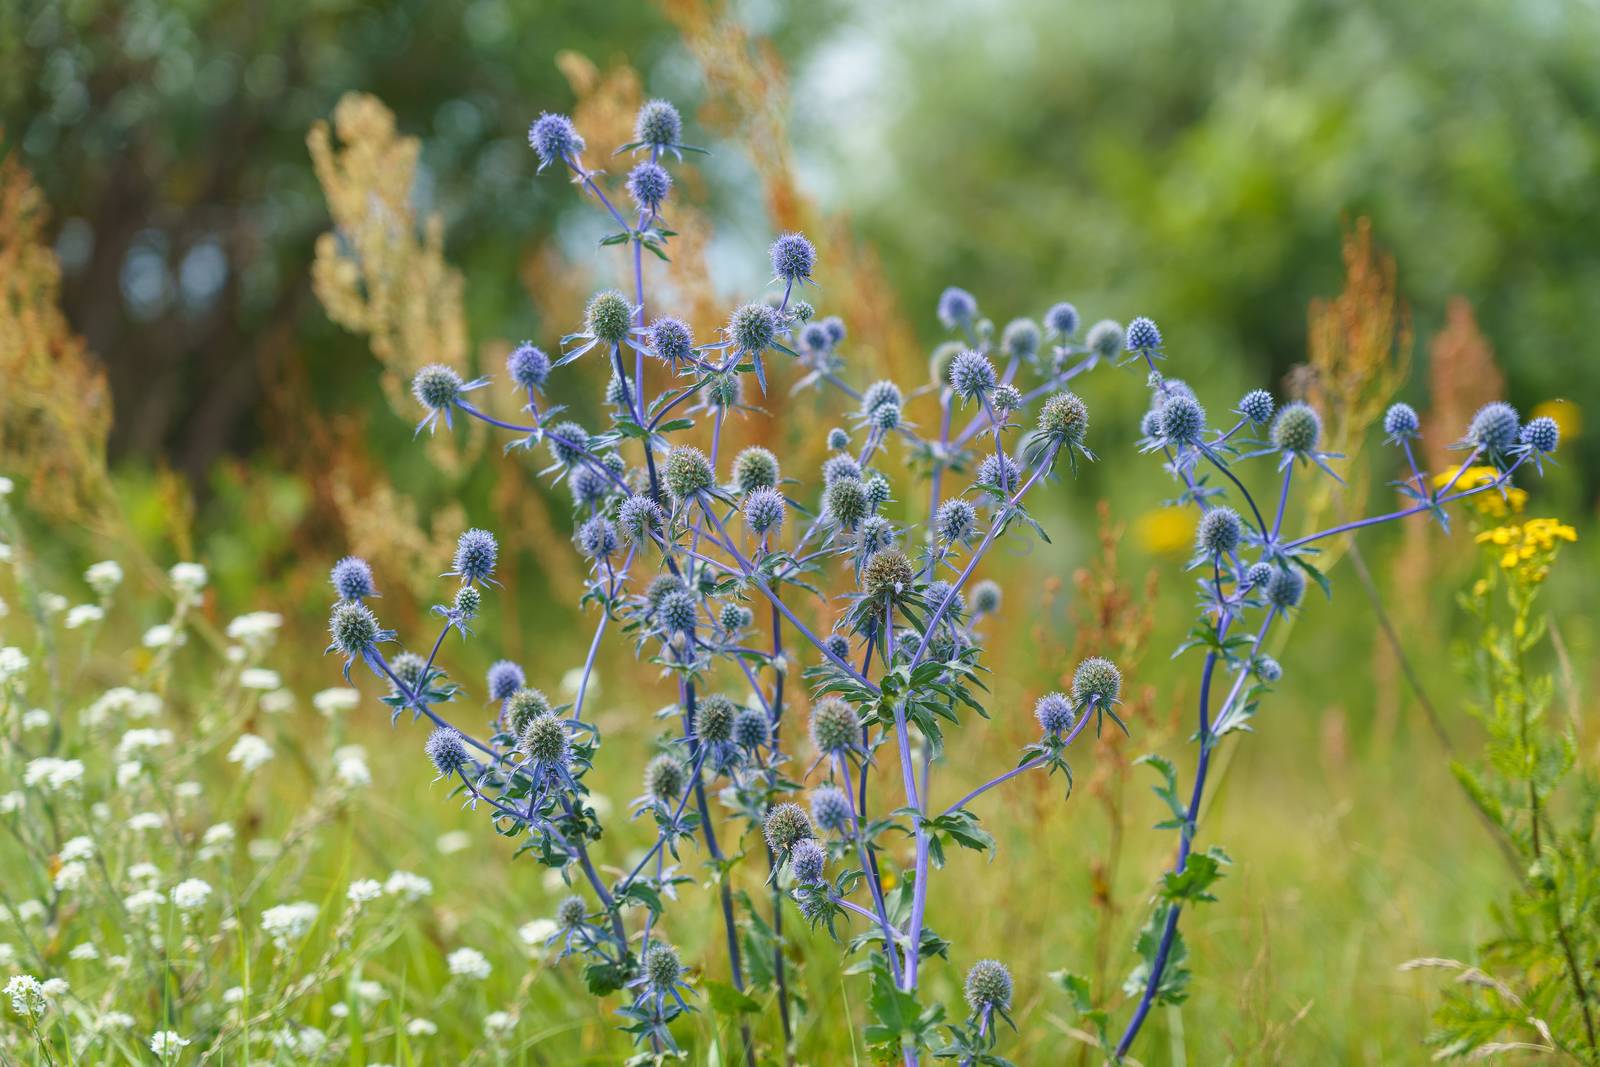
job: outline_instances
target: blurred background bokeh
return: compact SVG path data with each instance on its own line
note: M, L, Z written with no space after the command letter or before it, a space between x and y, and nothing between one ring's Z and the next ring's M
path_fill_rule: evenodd
M1572 521L1581 535L1551 596L1583 688L1596 684L1594 508L1600 469L1600 367L1592 338L1600 307L1600 10L1587 0L1067 4L1052 0L641 2L10 0L0 13L0 473L15 478L37 532L63 573L109 553L135 551L148 568L200 557L216 576L207 610L219 619L256 606L284 611L302 645L305 686L335 677L317 654L327 564L349 550L368 556L398 595L384 602L385 623L416 634L453 536L469 522L503 531L509 590L453 669L469 679L504 652L558 683L589 637L574 608L568 495L475 431L415 445L406 373L433 360L490 373L523 337L551 348L618 264L593 246L604 221L562 180L536 181L525 129L541 110L572 111L598 162L623 141L644 95L675 99L710 156L682 169L676 263L651 281L703 336L767 281L763 248L778 230L802 227L820 244L818 308L847 320L851 376L925 383L939 289L963 284L999 323L1071 299L1089 319L1150 314L1161 324L1176 373L1219 411L1257 383L1332 409L1358 477L1317 503L1325 516L1384 500L1395 456L1355 444L1391 397L1423 410L1435 469L1475 406L1496 397L1559 419L1565 436L1559 465L1530 489L1529 511ZM1282 656L1289 676L1215 801L1216 833L1240 862L1237 884L1192 934L1197 1007L1229 1021L1190 1062L1408 1062L1428 1024L1429 983L1394 974L1404 958L1468 952L1484 923L1483 898L1450 889L1495 862L1373 621L1364 589L1339 561L1337 598L1311 612ZM1023 709L1092 637L1145 644L1136 736L1117 752L1186 751L1172 714L1193 691L1192 670L1165 660L1186 627L1189 525L1159 504L1172 493L1157 464L1134 453L1144 389L1137 376L1101 371L1086 385L1102 459L1041 505L1055 544L995 564L1016 593L995 675L996 708ZM1061 833L1062 848L1025 859L1035 909L1061 919L1031 948L1043 966L1114 972L1166 844L1144 790L1107 768L1073 804L1098 804L1090 827L1070 823L1048 782L1016 811ZM1420 526L1375 536L1365 556L1457 745L1472 745L1451 663L1455 593L1474 569L1474 548ZM741 436L816 457L834 411L809 395L743 421ZM421 791L414 741L374 723L371 743L441 833L454 812ZM620 649L609 655L601 693L616 723L663 698ZM605 381L590 367L567 378L562 402L593 418ZM991 767L1028 733L1003 715L973 759ZM975 919L978 931L1031 942L1038 928L1014 914ZM1039 849L1031 825L1001 831L1002 851ZM520 873L504 863L488 881L512 900ZM1099 538L1124 530L1109 568Z

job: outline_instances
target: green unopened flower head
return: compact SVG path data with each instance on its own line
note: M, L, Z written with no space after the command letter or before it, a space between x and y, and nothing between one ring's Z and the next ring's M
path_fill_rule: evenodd
M751 625L753 618L753 612L748 608L736 603L730 602L723 605L719 613L719 622L723 629L732 632L737 632Z
M764 304L751 303L742 306L732 314L727 328L729 337L733 340L736 351L744 353L760 353L771 347L777 336L778 320L775 309Z
M840 526L847 530L853 530L869 514L870 508L863 483L857 478L840 477L828 483L824 491L824 502L826 513Z
M947 341L935 347L929 358L928 367L930 380L936 384L942 386L948 384L950 368L956 357L964 351L966 346L956 341Z
M571 749L571 738L563 722L551 713L543 713L535 716L528 720L519 738L519 746L532 761L549 766L565 767L570 757Z
M1069 446L1081 445L1085 438L1088 424L1087 406L1081 398L1068 390L1052 395L1041 407L1037 423L1039 432L1050 436Z
M1029 318L1017 318L1008 323L1003 331L1001 344L1003 349L1008 356L1025 362L1033 360L1040 348L1041 332L1039 325Z
M1099 321L1090 327L1086 335L1086 346L1093 355L1099 359L1108 361L1118 358L1124 347L1124 331L1119 323L1109 319Z
M335 604L331 612L329 626L333 647L348 657L359 657L366 653L378 640L381 630L376 617L363 603L356 601L342 601Z
M739 709L727 696L715 694L701 698L696 706L696 729L701 740L712 743L724 743L732 740Z
M506 721L511 733L518 738L524 736L530 722L537 717L551 713L551 704L547 697L541 690L530 687L521 687L508 698L506 705Z
M566 930L572 930L584 924L587 914L587 907L582 897L576 895L572 895L563 899L558 905L556 911L556 922L559 928Z
M896 598L909 588L914 578L915 572L913 566L902 551L890 547L871 556L862 572L862 586L867 595L872 598L887 600Z
M676 950L665 942L657 941L646 952L643 963L645 977L651 989L658 993L669 993L681 979L683 971L681 962Z
M786 858L794 847L802 841L813 839L814 835L810 822L806 814L799 806L792 803L782 803L770 808L763 825L763 833L770 851L781 858Z
M686 591L687 587L681 578L671 573L662 573L653 579L646 588L644 595L647 613L652 616L659 610L662 599L669 593Z
M780 469L777 457L768 449L757 446L744 448L736 457L733 464L733 479L741 494L747 494L759 488L774 488L780 479Z
M585 310L586 331L597 340L618 345L626 339L633 324L633 308L625 296L617 290L604 290L592 296Z
M812 741L819 753L828 756L834 756L859 748L861 741L861 727L854 710L847 702L835 697L828 697L820 700L813 706L810 718L810 732Z
M737 373L730 371L713 377L705 390L706 403L712 408L727 411L740 405L743 400L743 380Z
M422 682L426 664L422 656L409 652L401 652L390 661L391 669L407 688L413 690Z
M998 611L1002 602L1002 590L998 583L991 579L983 579L974 584L971 597L974 613L992 614Z
M458 588L454 598L453 607L458 616L463 619L470 619L476 617L481 607L481 592L477 586L466 585Z
M1308 405L1297 401L1284 406L1278 413L1272 424L1271 436L1274 446L1283 452L1298 456L1305 456L1316 450L1322 430L1320 416Z
M715 481L711 465L704 452L693 446L675 446L669 453L664 464L664 479L671 494L676 501L683 502L711 489Z
M1120 672L1113 662L1103 657L1088 657L1080 663L1075 671L1072 686L1072 695L1075 703L1082 706L1091 700L1104 709L1118 702L1122 680Z
M1013 992L1013 983L1008 969L997 960L987 959L976 962L969 971L964 984L965 997L974 1014L980 1014L993 1010L1005 1011L1009 1009Z
M662 804L675 803L684 792L688 781L688 769L676 758L666 753L655 757L647 764L644 775L644 786L646 794L653 800Z
M764 747L771 742L771 728L767 715L758 708L746 708L739 711L734 721L733 740L741 748L751 751Z

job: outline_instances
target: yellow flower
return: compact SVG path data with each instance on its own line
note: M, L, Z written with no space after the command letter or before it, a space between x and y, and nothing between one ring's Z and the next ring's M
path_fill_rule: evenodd
M1499 518L1522 513L1528 497L1526 491L1507 484L1498 488L1485 490L1464 499L1465 504L1485 516ZM1437 491L1453 483L1452 493L1492 485L1501 474L1492 466L1479 465L1466 468L1451 468L1433 477L1433 485Z
M1517 582L1525 586L1537 585L1544 580L1562 542L1576 542L1576 529L1554 518L1533 518L1519 524L1502 526L1480 532L1475 537L1476 543L1489 546L1496 552L1495 559L1501 569L1514 575Z
M1570 401L1559 400L1541 402L1532 410L1530 418L1545 417L1551 418L1557 423L1563 441L1569 441L1578 438L1582 428L1582 414L1580 406Z
M1166 554L1187 552L1194 543L1196 520L1190 508L1163 507L1148 511L1138 517L1135 523L1135 532L1139 542L1146 551L1155 554Z

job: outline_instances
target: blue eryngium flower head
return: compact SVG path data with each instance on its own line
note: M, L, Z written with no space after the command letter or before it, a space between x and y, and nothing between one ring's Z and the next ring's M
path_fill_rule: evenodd
M800 842L792 849L790 860L790 866L796 880L802 884L811 885L822 881L826 867L827 857L826 851L815 841L809 839Z
M662 600L668 593L687 590L687 586L681 578L671 573L663 573L657 575L647 586L644 597L647 614L653 616L660 606Z
M1293 568L1274 568L1272 575L1266 580L1265 591L1268 602L1281 611L1294 607L1299 604L1304 595L1306 580L1300 570Z
M1103 709L1118 702L1122 678L1119 670L1111 660L1096 656L1083 659L1075 670L1072 683L1072 698L1079 707L1091 701Z
M555 914L555 920L558 927L563 930L573 930L583 925L587 917L587 904L581 896L571 895L559 902Z
M462 735L452 727L442 726L432 732L424 744L426 754L437 770L439 778L448 778L467 767L470 761Z
M977 313L978 307L976 299L969 291L958 287L952 286L946 288L939 297L937 308L937 314L940 321L947 329L953 329L964 324L970 323Z
M987 959L976 962L969 970L964 983L964 996L974 1014L981 1015L992 1010L1005 1011L1009 1009L1013 992L1013 983L1008 969L997 960Z
M590 558L598 560L608 558L618 550L619 539L616 527L603 515L596 515L581 525L577 534L577 541L582 552Z
M1275 403L1271 393L1263 389L1254 389L1243 395L1235 411L1254 425L1266 424L1272 417L1275 407Z
M575 156L584 150L585 142L566 115L544 113L530 125L528 140L540 159L540 171L552 163Z
M1161 333L1152 319L1144 316L1140 316L1133 319L1128 325L1125 337L1125 347L1127 351L1141 354L1154 352L1160 349L1162 342Z
M406 689L414 691L422 682L427 668L425 660L419 655L409 652L400 652L390 662L390 669Z
M967 401L980 399L992 391L997 383L997 376L993 365L987 356L975 350L966 350L957 355L950 365L949 381L956 394Z
M772 268L777 277L791 283L810 279L815 262L816 252L811 241L802 234L791 232L778 237L771 247L770 252Z
M1269 684L1277 682L1282 677L1282 668L1277 660L1269 656L1261 655L1255 661L1254 668L1257 675L1265 682Z
M851 802L841 789L831 786L822 786L813 790L810 796L810 806L811 816L817 827L832 833L842 833L849 829L852 816Z
M1244 526L1237 511L1229 507L1217 507L1205 512L1198 525L1196 539L1197 550L1204 559L1213 560L1230 555L1239 547Z
M1420 421L1416 412L1409 404L1395 403L1388 408L1383 418L1383 428L1389 442L1395 444L1416 438L1419 432Z
M693 594L687 591L671 591L662 597L656 612L656 619L661 628L669 633L692 634L695 628L696 614L696 602Z
M938 606L943 603L946 597L950 597L950 603L945 613L945 618L958 618L966 614L965 600L961 593L947 580L939 579L928 584L924 596L928 603Z
M583 463L574 467L569 478L569 486L575 504L581 507L595 506L603 502L610 492L612 483L602 470L594 464Z
M634 309L625 296L616 289L599 291L591 297L585 312L585 327L588 334L596 339L612 344L619 344L626 339L632 326Z
M463 583L492 583L498 552L498 545L494 536L487 530L472 528L462 533L459 537L453 559L453 568L445 574L459 576Z
M1095 323L1089 330L1086 336L1086 346L1093 355L1099 359L1109 361L1115 359L1123 349L1124 341L1124 332L1122 326L1114 320L1107 319Z
M991 405L997 417L1003 422L1013 413L1022 407L1023 397L1019 389L1013 385L1006 382L997 386L991 396Z
M847 636L839 633L832 633L824 641L825 649L836 658L842 660L846 660L850 652L850 644Z
M841 476L826 482L823 497L825 515L845 530L853 531L871 510L863 484L859 478Z
M347 679L351 667L358 658L364 661L377 673L381 673L381 661L377 653L377 645L393 639L393 632L382 629L372 611L359 601L344 600L335 604L330 615L329 626L331 642L325 652L337 652L345 656L344 674Z
M1037 323L1027 318L1016 318L1009 322L1003 330L1001 341L1002 350L1010 357L1025 362L1032 361L1038 353L1041 343L1041 332Z
M713 488L715 479L710 463L704 452L693 446L674 446L667 455L664 465L663 478L672 497L681 504Z
M825 352L833 346L827 329L823 324L816 322L805 324L799 335L800 345L807 352Z
M848 431L840 427L834 427L828 431L825 443L828 449L835 452L842 451L848 448L850 444L850 435Z
M618 523L622 536L633 544L641 544L661 532L664 522L664 516L661 508L654 500L642 494L636 494L623 501L618 512Z
M1508 404L1501 402L1492 402L1481 407L1471 421L1466 437L1466 444L1481 450L1490 460L1499 462L1518 444L1519 416L1515 409Z
M668 754L662 754L653 758L646 766L643 779L645 794L653 801L663 804L674 804L684 792L689 779L688 768L676 758Z
M1075 333L1079 324L1079 313L1073 304L1063 301L1052 305L1044 315L1045 327L1058 337L1065 338Z
M738 308L730 317L727 332L737 352L759 354L772 346L777 337L778 319L775 309L763 303L749 303Z
M858 530L856 544L858 559L867 558L880 551L893 545L896 535L892 522L880 515L871 515L862 521Z
M649 349L657 358L675 367L681 361L687 360L693 353L694 345L693 335L688 325L676 318L664 317L654 321L649 329Z
M758 708L744 708L738 714L734 723L734 742L743 749L753 751L769 744L771 737L770 723L766 714Z
M786 860L795 846L802 841L814 839L814 833L811 824L804 810L794 803L780 803L770 809L763 822L763 834L769 849L781 862Z
M854 751L861 746L861 730L859 721L853 708L846 702L836 697L827 697L818 701L812 708L809 725L811 739L818 752L826 756L835 756Z
M784 497L773 488L758 488L749 494L744 503L743 512L746 521L753 533L761 536L781 530L787 507Z
M1188 395L1178 394L1170 396L1160 409L1160 426L1161 438L1168 443L1179 445L1187 445L1199 443L1206 427L1206 415L1203 407Z
M825 486L841 479L852 479L859 480L862 476L861 465L851 456L842 452L825 460L821 469L822 478Z
M369 565L365 560L355 556L347 556L336 562L330 573L330 580L339 600L357 601L376 596L373 574Z
M1046 735L1056 737L1070 731L1076 720L1076 713L1071 701L1064 693L1054 692L1039 698L1035 706L1035 716L1041 728Z
M902 391L893 381L881 380L870 384L862 393L859 409L862 416L869 417L880 407L891 404L899 407L903 406L904 400ZM844 444L837 447L842 448L849 443L847 436Z
M992 614L998 611L1003 599L1003 593L999 584L991 579L983 579L974 584L972 588L972 606L975 614Z
M1529 421L1523 428L1520 435L1522 443L1537 453L1544 454L1554 453L1558 449L1560 438L1560 427L1554 418L1547 416L1540 416Z
M1247 570L1245 576L1245 584L1252 589L1260 589L1270 580L1276 569L1269 563L1262 561L1251 565Z
M1037 421L1037 434L1046 438L1054 445L1081 449L1086 436L1089 415L1086 404L1080 397L1068 390L1052 395L1041 407Z
M682 119L676 107L665 99L651 99L643 104L637 114L635 126L635 140L640 144L658 149L673 148L679 144L682 134Z
M671 189L672 181L666 169L658 164L646 161L638 164L631 170L625 186L635 203L641 210L652 213L657 211Z
M976 531L976 510L970 502L961 498L951 498L942 504L936 514L935 527L939 540L946 545L967 541Z
M504 702L526 683L525 673L520 665L510 660L499 660L490 666L486 674L486 687L491 700L498 702Z
M836 347L844 341L847 335L846 326L842 318L836 315L830 315L822 320L821 325L827 331L830 347Z
M872 427L881 432L892 431L900 425L902 414L900 406L894 403L885 403L877 406L872 412L869 420Z
M644 955L644 976L649 987L653 992L664 995L672 992L682 977L683 972L682 965L677 952L673 947L661 941L656 941Z
M1280 410L1272 425L1271 436L1274 447L1285 454L1303 458L1312 454L1320 441L1322 426L1320 416L1306 403L1297 401L1287 405Z
M481 608L482 596L478 586L464 585L458 588L453 598L452 607L445 612L446 616L456 623L463 623L476 617Z
M989 453L980 465L977 476L978 482L985 485L992 486L1008 493L1020 486L1020 469L1014 460L1005 453Z
M524 341L511 352L506 361L507 373L515 384L523 389L542 390L548 378L551 364L548 356L529 341Z
M774 488L780 479L780 467L776 455L768 449L758 446L744 448L735 458L732 471L734 482L741 494L748 494L760 488Z
M545 431L544 436L552 456L560 466L569 467L576 463L584 456L590 445L590 436L585 428L576 422L564 421Z
M463 394L487 384L487 379L480 378L466 383L454 369L444 364L434 363L422 367L413 378L411 387L413 396L428 412L417 428L419 433L423 428L431 429L441 417L448 428L452 426L452 412Z

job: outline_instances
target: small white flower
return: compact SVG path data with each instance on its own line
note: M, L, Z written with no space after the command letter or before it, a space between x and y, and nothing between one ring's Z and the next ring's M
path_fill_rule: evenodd
M104 609L97 605L88 604L74 605L68 610L64 623L65 628L74 630L104 620Z
M298 939L306 933L317 918L319 909L315 904L301 901L267 908L261 915L262 928L280 948L286 947L289 941Z
M211 886L202 879L190 878L179 883L173 888L171 896L173 903L180 911L189 912L197 910L205 905L213 891Z
M337 687L320 690L312 698L313 706L324 715L331 717L341 711L350 710L358 706L360 701L360 694L357 689L346 687Z
M182 1048L191 1044L190 1040L182 1037L174 1031L168 1030L161 1030L152 1034L149 1045L152 1052L163 1057L179 1052Z
M143 772L144 766L139 760L128 760L119 763L116 769L116 778L119 788L125 789L137 781Z
M263 694L259 702L259 707L263 713L272 714L280 714L290 711L294 706L294 695L289 689L281 688Z
M14 946L8 943L0 943L0 967L4 967L8 968L14 966L16 962L16 954Z
M146 752L171 745L175 737L170 729L157 728L135 728L125 732L117 745L116 757L124 760L136 757Z
M492 966L484 955L476 949L465 947L451 952L447 957L449 974L479 981L487 980L492 970Z
M256 838L247 843L246 849L247 853L252 860L258 863L266 863L276 859L282 850L277 840L269 838Z
M4 683L26 671L29 667L30 661L20 648L13 646L0 647L0 683Z
M140 812L130 817L126 824L129 830L136 832L144 832L160 830L164 824L164 818L157 812Z
M336 754L334 774L339 783L349 788L360 788L370 785L372 781L370 769L361 753L348 753L342 756ZM347 746L351 748L359 748L359 746Z
M241 768L246 774L253 773L272 759L275 751L264 739L255 734L245 733L234 744L227 757L228 762L240 764Z
M360 879L349 884L347 891L347 898L352 904L359 905L378 899L382 895L383 889L380 883L372 879Z
M53 884L56 889L62 891L70 891L79 888L88 877L88 865L82 861L74 860L62 863L58 869L53 880Z
M148 887L152 886L159 882L161 878L160 868L151 862L139 862L130 866L127 871L127 877L131 883Z
M85 726L98 727L114 715L125 713L131 718L149 718L160 712L162 705L161 697L152 693L145 693L126 687L118 686L107 691L86 709L82 718Z
M202 845L204 850L213 852L220 851L229 847L234 843L236 835L234 829L230 823L223 822L212 825L202 834Z
M0 497L5 497L10 495L14 490L14 481L8 477L0 476Z
M405 1028L408 1035L414 1037L422 1037L435 1035L438 1031L437 1025L427 1018L415 1018L408 1021Z
M25 795L18 791L12 791L0 795L0 815L11 814L21 810L25 802Z
M119 563L114 560L105 560L96 563L87 568L84 574L85 581L96 594L103 598L110 596L122 583L124 576L123 570Z
M41 592L38 596L38 605L45 613L53 615L66 611L70 604L69 598L54 592Z
M9 543L0 542L0 562L9 562L13 557L13 549Z
M246 689L261 691L277 690L281 684L281 679L277 672L266 668L248 668L241 672L239 681L241 686Z
M244 663L248 656L248 651L243 646L237 645L230 645L226 649L224 654L226 659L230 664L239 665Z
M10 998L12 1009L16 1014L32 1016L40 1014L45 1010L46 1004L42 988L38 979L30 975L14 975L7 983L3 992Z
M583 683L585 673L583 669L575 667L565 672L561 680L561 689L564 694L575 699L578 692ZM598 696L600 691L600 679L598 673L590 675L586 691L587 698L593 699Z
M39 757L29 762L24 768L23 781L25 786L40 786L48 791L57 792L71 788L81 781L84 771L84 763L75 759L65 760L54 757Z
M225 1004L232 1005L243 1003L245 999L245 992L243 988L239 986L232 986L225 990L222 995L222 999Z
M559 929L553 920L546 918L540 918L529 921L518 928L518 934L525 947L532 952L536 953L544 951L546 941Z
M48 727L54 719L48 710L35 708L26 711L21 718L21 724L24 730L42 729Z
M174 590L182 598L195 598L208 583L208 573L203 565L191 562L180 562L170 568L168 574Z
M69 839L62 845L59 854L60 858L63 862L78 861L84 861L92 858L95 852L94 841L89 837L80 835Z
M69 951L69 958L80 961L94 961L100 958L99 949L91 942L81 942Z
M96 1029L103 1031L120 1030L127 1030L132 1028L136 1021L133 1016L125 1012L117 1011L109 1011L100 1016L96 1023Z
M442 854L451 855L468 849L472 843L472 836L465 831L455 830L441 835L436 842L436 847Z
M45 980L41 985L42 992L51 999L57 999L67 994L70 987L65 979L57 977Z
M494 1011L484 1017L484 1026L486 1035L492 1038L506 1035L516 1026L517 1020L515 1016L505 1011Z
M141 641L146 648L157 649L176 646L184 644L187 639L186 634L169 624L158 624L148 629L142 637Z
M347 1018L350 1013L348 1006L343 1002L339 1002L330 1006L329 1012L334 1018L343 1019Z
M203 788L200 782L189 780L178 782L174 788L174 795L181 800L195 800L203 794Z
M42 902L36 899L28 899L19 903L16 908L17 917L24 922L36 922L41 921L48 915L48 910Z
M407 871L397 870L391 874L384 884L384 891L387 895L400 897L413 902L432 894L433 886L429 879Z
M147 916L165 907L167 900L166 896L158 890L152 889L143 889L128 895L124 900L124 906L128 912L137 916Z
M372 980L359 980L354 983L354 992L357 998L367 1003L378 1003L389 999L389 993L380 982Z
M229 639L258 651L270 645L277 632L283 624L283 616L275 612L259 611L237 617L229 623L226 632Z

